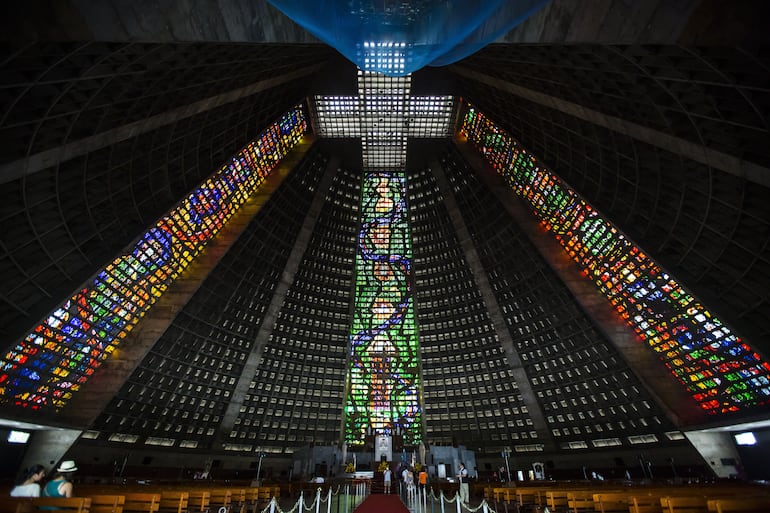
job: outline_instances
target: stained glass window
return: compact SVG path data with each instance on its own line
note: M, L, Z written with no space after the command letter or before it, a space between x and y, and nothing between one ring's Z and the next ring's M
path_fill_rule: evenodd
M405 197L406 189L404 172L371 172L363 176L362 191L361 225L357 242L355 307L351 331L351 355L349 371L349 389L346 407L346 441L350 444L362 444L367 433L387 434L402 433L404 444L411 445L421 442L421 412L419 396L419 366L413 300L412 254Z
M540 221L555 237L612 304L619 314L651 349L656 352L669 370L689 392L702 409L711 414L732 412L751 407L770 404L770 365L748 344L735 334L712 312L574 191L541 164L517 142L474 108L470 107L463 120L461 131L478 149L517 194L527 201Z
M257 190L270 172L301 138L308 128L302 107L298 105L263 132L144 233L133 246L101 270L4 355L0 365L0 402L34 409L63 407L113 351L148 310L253 192Z

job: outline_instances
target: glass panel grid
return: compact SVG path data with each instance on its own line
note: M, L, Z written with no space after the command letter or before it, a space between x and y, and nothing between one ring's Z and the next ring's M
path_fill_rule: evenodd
M362 184L361 224L356 253L356 293L350 344L349 389L345 412L346 420L345 438L348 444L362 444L368 433L392 434L401 431L405 445L412 445L421 442L421 409L419 399L419 367L413 299L412 252L407 217L405 172L380 172L365 173Z
M314 99L315 125L319 136L337 138L362 138L363 170L398 170L405 168L408 137L437 138L451 136L451 122L454 105L453 96L437 96L411 97L411 75L392 77L377 72L358 69L358 97L318 95Z
M480 151L517 194L527 201L546 229L551 232L642 340L657 353L668 369L688 391L703 410L710 414L733 412L748 408L770 404L770 364L733 332L679 283L555 175L543 166L516 141L475 108L470 107L463 120L461 131Z
M429 97L411 97L408 106L406 128L410 137L430 138L451 137L451 119L453 108L453 96L431 96Z
M406 165L407 137L405 131L407 106L409 99L411 83L411 76L391 77L377 73L358 70L359 95L362 103L361 118L363 165L364 170L401 169Z
M316 127L319 137L342 138L357 138L362 136L360 118L360 105L358 97L335 96L320 96L315 96Z
M405 69L405 62L412 45L408 45L402 42L372 42L366 41L357 47L357 54L363 57L364 70L382 73L404 73Z
M302 107L298 105L251 142L156 223L124 254L116 258L67 300L4 355L0 370L0 402L37 410L44 408L61 409L116 348L148 310L265 179L276 165L299 141L308 128Z
M365 114L363 104L358 97L334 96L325 96L319 95L314 97L317 133L320 137L339 138L358 138L366 134L371 137L379 134L402 133L409 137L426 138L438 138L451 136L451 119L454 106L453 96L409 97L404 106L390 98L368 101ZM401 118L393 117L395 112L401 113ZM368 132L361 127L368 127Z

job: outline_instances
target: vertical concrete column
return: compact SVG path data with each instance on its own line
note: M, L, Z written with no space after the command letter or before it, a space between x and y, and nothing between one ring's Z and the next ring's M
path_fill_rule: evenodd
M736 477L739 472L737 467L740 463L740 458L732 438L731 433L723 431L691 431L684 434L718 478L724 478Z
M234 426L244 399L248 393L250 385L256 373L265 346L274 328L276 320L290 287L294 281L296 273L311 239L315 226L340 163L338 157L331 157L322 177L291 252L288 258L283 271L260 328L256 336L254 347L246 362L226 412L221 423L215 444L220 444L224 442Z
M519 356L515 348L502 312L488 279L487 275L444 172L439 161L433 161L430 167L442 196L452 224L455 230L466 260L481 294L501 345L505 352L519 390L527 406L529 415L533 422L533 426L538 435L538 442L544 444L547 449L552 449L552 437L538 402L537 397L532 388Z
M67 452L78 438L82 432L80 430L62 429L45 429L33 431L20 468L27 468L33 465L38 464L43 465L49 472L56 468ZM84 461L78 461L77 455L70 455L69 459L73 459L80 466Z

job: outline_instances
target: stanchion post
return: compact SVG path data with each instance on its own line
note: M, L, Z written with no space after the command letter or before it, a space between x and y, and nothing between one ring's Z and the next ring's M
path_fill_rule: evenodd
M341 500L343 495L343 491L341 485L337 490L336 496L337 500L337 506L336 513L342 513L340 512L341 504Z
M331 504L332 494L331 485L328 490L327 497L327 513L331 513Z
M320 505L321 501L320 499L321 493L321 489L322 488L318 487L315 501L316 501L316 507L315 509L316 513L320 513Z

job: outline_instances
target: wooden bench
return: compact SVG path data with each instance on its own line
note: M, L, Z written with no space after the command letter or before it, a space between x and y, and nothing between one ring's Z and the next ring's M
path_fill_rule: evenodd
M504 488L502 494L502 501L509 503L517 502L518 500L517 494L517 490L513 488Z
M256 511L257 507L259 503L259 493L260 489L257 487L249 487L244 490L245 494L245 500L246 506L248 511Z
M546 504L549 510L553 512L556 511L566 511L568 508L568 490L554 490L550 489L545 491Z
M231 513L232 497L232 491L229 489L210 489L210 506L213 511L222 511L222 507L227 513Z
M681 496L671 496L661 497L660 500L661 506L664 513L708 513L706 497L697 495L683 495Z
M518 487L514 489L515 491L516 501L518 504L520 509L525 506L538 506L542 505L542 494L543 490L542 488L522 487Z
M762 497L753 497L708 499L707 504L708 511L719 513L759 513L770 512L770 496L764 496Z
M568 511L573 513L586 512L595 512L595 506L593 497L594 493L593 491L570 491L567 493Z
M660 493L652 492L650 494L642 495L642 494L630 496L629 499L629 513L663 513L663 509L661 505L660 497Z
M495 501L502 502L511 502L515 499L516 495L516 489L509 487L494 487L493 490L493 496Z
M123 508L123 513L154 513L158 512L160 504L160 493L124 493L125 501Z
M209 511L211 495L210 491L203 489L189 489L188 492L189 496L188 505L188 510L192 513L206 512Z
M91 503L89 513L122 513L125 502L125 497L122 495L100 495L94 494L89 496Z
M189 492L184 490L173 490L165 489L160 491L159 512L162 513L187 513L189 505Z
M270 504L272 498L276 498L276 501L280 496L280 487L259 487L259 503L261 507L265 507Z
M89 513L91 504L91 499L86 497L60 498L42 497L34 498L6 498L0 504L4 511L19 513L35 513L51 509L55 509L60 513ZM14 509L6 508L8 506L14 507Z
M614 493L594 493L592 497L594 504L594 509L602 513L628 513L630 509L629 506L629 502L627 493Z
M242 488L230 488L231 494L231 506L230 511L233 513L246 513L246 490Z

